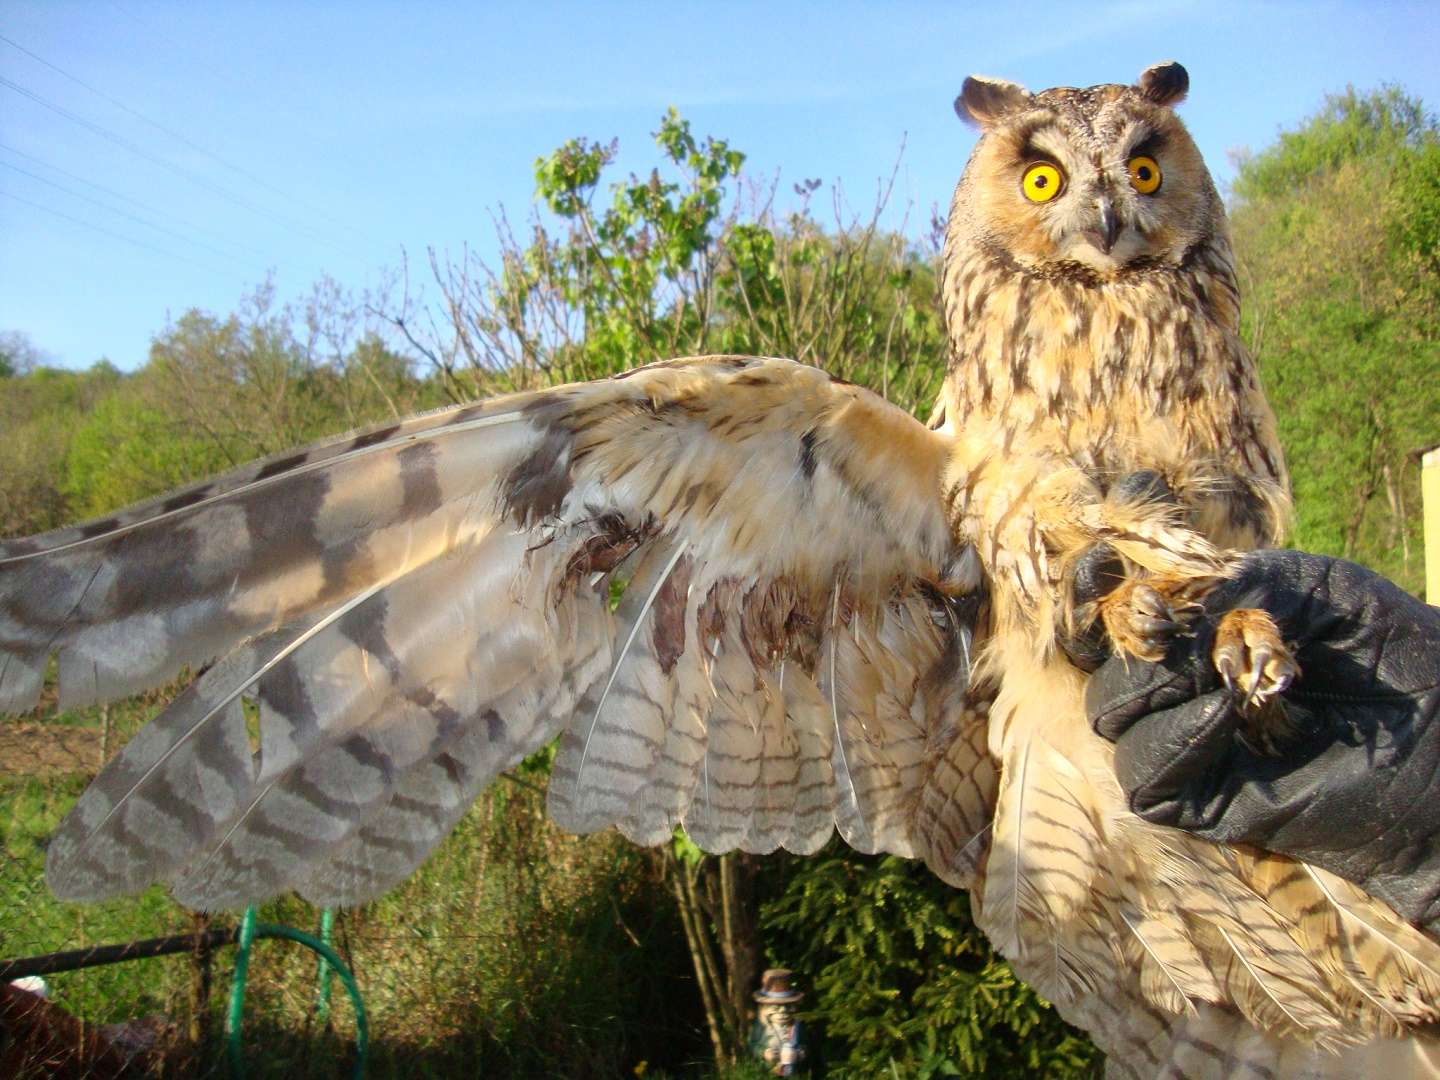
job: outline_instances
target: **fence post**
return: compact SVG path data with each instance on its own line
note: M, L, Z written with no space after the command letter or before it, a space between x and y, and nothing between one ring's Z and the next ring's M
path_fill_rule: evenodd
M207 933L211 928L209 915L193 912L190 917L191 930L194 935L194 945L190 954L190 1014L188 1026L188 1034L192 1045L199 1046L206 1042L210 1026L209 1004L212 986L212 968L213 946L208 942Z

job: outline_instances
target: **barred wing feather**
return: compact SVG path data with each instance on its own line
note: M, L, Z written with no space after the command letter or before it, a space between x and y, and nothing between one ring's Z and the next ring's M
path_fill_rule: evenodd
M320 903L351 903L381 894L414 870L495 775L560 734L549 803L558 823L583 832L614 825L641 843L661 841L681 822L709 849L815 851L836 827L858 848L912 853L916 808L927 805L920 852L937 865L972 859L995 783L983 753L983 712L965 709L955 641L969 635L975 607L952 598L978 581L973 559L953 544L939 495L946 440L871 394L790 361L705 357L651 366L611 380L504 398L409 419L260 463L83 527L0 544L0 712L32 708L54 654L64 706L111 700L200 668L201 675L111 762L82 797L50 846L48 879L61 896L90 898L135 891L163 879L187 905L231 909L293 888ZM974 775L963 799L926 797L937 761ZM627 583L618 610L610 610L611 581Z

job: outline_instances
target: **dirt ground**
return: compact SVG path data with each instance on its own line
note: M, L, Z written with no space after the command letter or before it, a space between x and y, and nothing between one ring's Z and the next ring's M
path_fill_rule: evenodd
M73 726L30 723L10 724L0 724L0 774L36 776L96 771L100 760L101 732L97 729Z

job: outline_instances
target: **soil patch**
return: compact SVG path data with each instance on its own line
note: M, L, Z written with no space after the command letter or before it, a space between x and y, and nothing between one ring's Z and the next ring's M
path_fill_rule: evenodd
M96 772L100 761L101 733L98 729L55 724L22 723L18 724L0 724L0 774L34 776Z

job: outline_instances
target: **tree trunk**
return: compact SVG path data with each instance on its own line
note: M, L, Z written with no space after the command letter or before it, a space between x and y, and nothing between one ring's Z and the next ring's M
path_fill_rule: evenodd
M694 861L677 856L669 847L665 851L665 872L679 911L701 995L717 1066L722 1068L734 1062L747 1040L751 995L757 985L760 954L757 911L753 892L757 863L752 856L737 853L716 857L703 856Z
M719 857L720 886L725 922L725 959L729 993L736 1025L735 1032L737 1044L743 1043L754 990L758 983L760 952L758 926L758 912L754 897L756 857L742 853L733 853Z
M698 985L700 989L717 1070L723 1069L731 1059L726 1036L726 1025L721 1006L720 988L714 974L713 960L710 956L704 928L703 918L693 892L686 884L688 866L666 848L666 871L681 919Z
M1402 482L1397 481L1390 463L1386 462L1382 467L1382 474L1386 496L1391 515L1391 524L1389 542L1392 548L1398 543L1402 551L1402 566L1408 571L1410 558L1410 549L1406 519L1406 512Z

